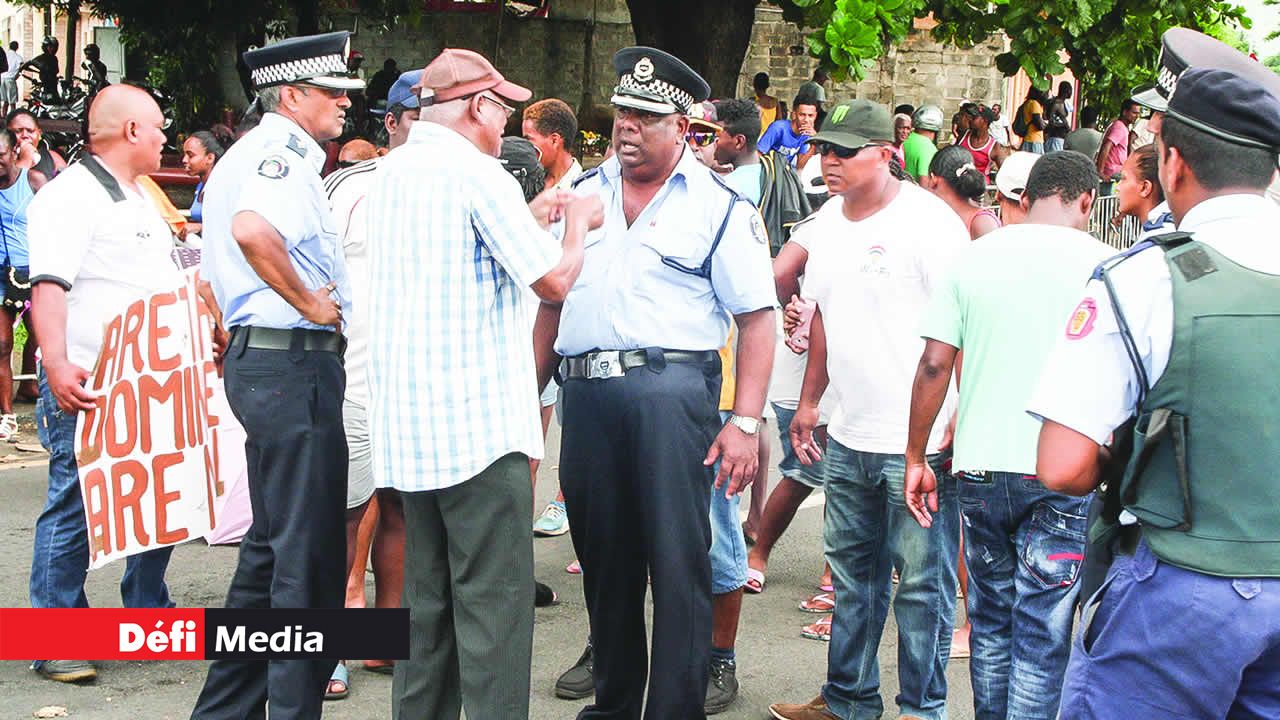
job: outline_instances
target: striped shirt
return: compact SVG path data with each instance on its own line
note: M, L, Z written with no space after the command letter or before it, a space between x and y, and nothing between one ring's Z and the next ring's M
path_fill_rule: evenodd
M408 492L440 490L463 483L512 451L540 459L543 445L525 289L551 270L562 256L558 242L531 216L517 182L498 161L452 130L431 122L416 122L406 143L382 159L365 203L370 272L369 417L376 485Z

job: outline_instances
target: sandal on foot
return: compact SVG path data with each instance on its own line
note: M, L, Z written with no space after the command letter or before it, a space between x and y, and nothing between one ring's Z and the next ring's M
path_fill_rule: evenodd
M343 699L347 697L350 691L348 670L344 664L339 662L336 666L328 682L324 698L326 701Z
M0 416L0 441L17 441L18 428L17 419L15 414L5 414Z
M835 591L834 585L831 583L825 583L817 586L817 590L821 592L834 593Z
M581 563L576 559L566 566L565 571L570 574L578 575L582 574L582 570Z
M798 607L801 611L811 613L829 613L834 611L836 604L836 598L834 593L823 592L814 595L800 603Z
M801 636L808 639L817 640L827 642L831 640L831 630L832 616L827 616L817 621L801 628Z
M765 584L765 576L763 572L749 567L747 570L747 580L743 590L747 593L754 594L758 594L763 591Z

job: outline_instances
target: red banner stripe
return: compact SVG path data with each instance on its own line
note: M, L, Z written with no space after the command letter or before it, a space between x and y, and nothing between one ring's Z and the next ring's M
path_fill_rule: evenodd
M0 660L83 659L88 660L204 660L205 612L202 608L156 609L52 609L0 608Z

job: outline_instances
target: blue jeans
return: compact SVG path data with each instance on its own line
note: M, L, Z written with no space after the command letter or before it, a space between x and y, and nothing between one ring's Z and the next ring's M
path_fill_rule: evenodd
M712 542L709 553L712 581L711 586L712 594L717 595L732 592L743 587L747 579L747 553L745 541L739 519L741 494L726 498L725 493L728 480L719 488L712 486L710 504L710 522L712 533ZM720 411L721 421L727 422L731 412ZM718 474L720 466L718 461L712 470Z
M1039 154L1045 154L1045 145L1042 141L1041 143L1029 142L1024 141L1020 148L1023 151Z
M35 526L34 551L29 587L30 601L34 608L76 608L89 607L84 588L89 559L86 522L74 449L74 443L78 414L64 412L58 407L41 365L38 375L39 395L36 406L37 428L40 442L49 453L47 502ZM125 607L154 608L174 607L163 579L173 547L165 547L128 557L120 588Z
M776 417L782 452L782 458L778 464L778 468L784 478L788 478L812 489L822 489L824 474L822 459L810 465L805 465L801 463L795 453L790 440L789 428L796 411L775 403L771 403Z
M826 455L825 549L837 595L828 660L828 678L822 693L833 714L852 720L880 717L884 709L879 691L880 677L877 655L889 607L892 570L897 568L901 579L893 605L899 632L899 694L895 700L902 714L933 720L946 718L946 672L955 615L959 529L955 479L942 467L948 458L942 453L928 458L939 480L939 506L931 529L921 528L903 504L905 456L853 451L830 438Z
M965 554L969 575L968 610L972 628L970 669L977 720L1056 718L1069 651L1078 578L1084 558L1088 508L1093 496L1072 497L1050 492L1032 475L1002 472L974 473L956 472L965 539Z
M1065 137L1046 137L1044 145L1044 151L1046 154L1052 152L1061 151L1065 149Z
M1256 720L1280 718L1280 578L1222 578L1188 570L1160 561L1142 541L1133 556L1117 555L1105 583L1083 607L1080 627L1075 638L1062 697L1061 720L1108 720L1116 717L1149 720Z

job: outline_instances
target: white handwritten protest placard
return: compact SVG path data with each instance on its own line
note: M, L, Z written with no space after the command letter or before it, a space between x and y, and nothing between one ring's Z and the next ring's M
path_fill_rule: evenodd
M212 314L198 294L198 270L187 269L181 285L133 301L107 324L102 348L87 386L96 396L95 409L81 413L77 429L76 449L90 545L90 569L95 569L120 558L205 536L216 525L220 498L226 492L222 478L225 434L243 435L227 407L215 365L211 340ZM238 454L243 468L243 449Z

